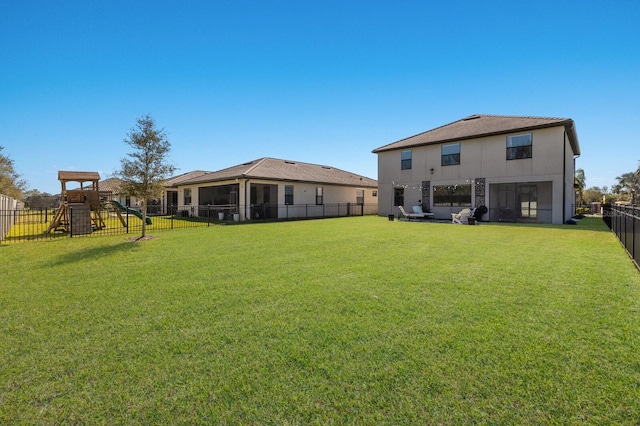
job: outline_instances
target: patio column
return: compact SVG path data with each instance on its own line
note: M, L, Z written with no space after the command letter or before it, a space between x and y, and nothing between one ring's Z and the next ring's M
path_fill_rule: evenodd
M238 202L238 212L240 216L240 221L244 221L249 216L248 211L249 207L248 202L249 183L249 179L239 180L238 197L239 195Z

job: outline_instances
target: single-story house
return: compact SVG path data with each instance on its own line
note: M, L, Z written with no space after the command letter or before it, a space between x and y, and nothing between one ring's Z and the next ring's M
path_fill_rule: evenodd
M185 178L169 179L165 188L165 199L169 200L167 205L176 205L178 210L189 215L202 216L213 211L227 215L234 215L237 220L357 215L358 214L377 214L378 205L377 196L378 185L376 180L329 166L265 157L214 172L198 172L196 176Z
M147 210L149 214L170 214L175 213L178 204L177 199L177 190L171 188L178 182L202 175L209 172L201 171L193 171L172 177L166 180L164 185L165 189L162 198L155 200L148 200ZM125 206L135 209L139 209L139 200L134 196L128 195L121 190L121 180L116 177L111 177L99 182L99 188L100 196L102 201L116 201Z
M164 189L165 187L162 203L164 213L175 214L181 204L178 197L178 187L180 183L202 176L208 173L212 173L211 171L195 170L171 177L164 182Z
M98 187L102 201L109 201L114 200L125 206L134 208L138 206L138 200L134 197L123 193L120 188L121 180L115 177L110 178L98 182Z
M480 115L476 114L372 150L378 155L378 181L379 185L378 210L380 215L398 214L398 205L408 209L417 204L434 213L436 218L445 219L465 208L487 207L482 219L492 221L547 223L563 224L574 215L575 201L574 185L575 159L581 154L574 120L567 118L552 118L521 116Z

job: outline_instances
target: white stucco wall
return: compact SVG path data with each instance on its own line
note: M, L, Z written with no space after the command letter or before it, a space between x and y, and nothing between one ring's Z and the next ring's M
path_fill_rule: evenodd
M334 204L345 204L350 203L355 204L357 200L357 190L360 189L364 191L365 214L377 214L378 206L378 197L373 195L374 191L378 192L378 188L363 187L359 188L355 187L299 182L273 181L257 179L233 179L233 180L210 183L201 183L197 185L184 185L178 187L178 203L181 209L186 207L196 216L200 202L198 198L198 188L203 187L218 186L238 183L239 187L240 220L244 220L250 217L250 191L251 185L277 185L277 200L272 200L271 204L278 204L278 217L296 217L296 209L287 210L285 206L285 186L294 186L294 195L293 202L295 206L303 205L316 206L316 187L323 187L323 204L327 206ZM191 204L184 207L184 192L187 188L191 189ZM300 210L299 217L309 214L308 210Z

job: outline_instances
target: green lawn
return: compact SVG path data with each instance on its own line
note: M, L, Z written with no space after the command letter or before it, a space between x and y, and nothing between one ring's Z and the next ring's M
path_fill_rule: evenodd
M476 227L433 223L389 222L386 218L358 217L153 232L155 239L133 243L124 236L78 238L0 246L0 424L273 424L277 425L524 424L637 424L640 412L640 275L616 239L599 219L585 219L577 226L522 226L489 223Z

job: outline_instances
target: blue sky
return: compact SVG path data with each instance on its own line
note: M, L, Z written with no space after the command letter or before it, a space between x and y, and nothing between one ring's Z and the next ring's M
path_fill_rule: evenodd
M171 159L181 173L197 169L216 170L266 156L329 165L377 179L377 159L372 149L473 114L523 115L574 118L582 150L576 166L585 170L588 186L611 186L619 174L637 169L640 158L640 2L538 1L263 1L62 1L0 0L0 144L30 188L58 194L57 170L99 171L103 179L112 175L131 148L122 141L140 116L149 113L168 134L172 146Z

